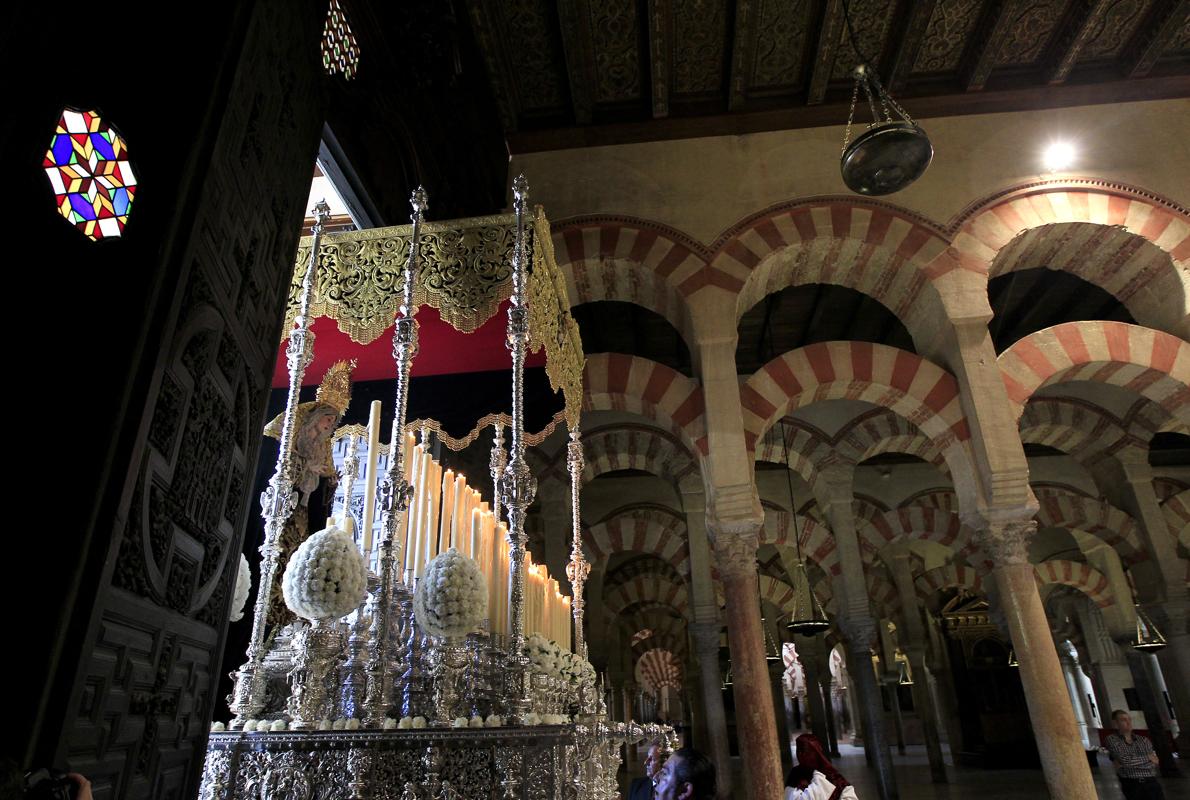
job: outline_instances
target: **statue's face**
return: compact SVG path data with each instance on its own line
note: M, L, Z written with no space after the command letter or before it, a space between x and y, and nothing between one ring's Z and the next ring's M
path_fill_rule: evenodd
M314 424L315 428L320 436L326 435L332 431L335 423L335 419L334 415L327 413L319 415Z

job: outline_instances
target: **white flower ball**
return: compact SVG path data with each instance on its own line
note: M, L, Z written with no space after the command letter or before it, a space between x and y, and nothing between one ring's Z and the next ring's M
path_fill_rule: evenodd
M452 728L467 728L469 723L467 718L463 717L457 717L452 722Z
M484 728L484 719L480 716L477 715L470 718L469 722L468 727L473 728Z
M410 729L412 726L412 718L408 716L403 716L398 723L398 729Z
M498 714L490 714L485 721L485 727L492 728L501 727L503 724L503 720Z
M284 731L287 729L287 725L284 719L278 719L273 721L270 727L270 731Z
M360 720L356 718L350 718L346 720L345 727L346 730L359 730L361 726Z
M438 637L460 637L472 632L486 616L488 595L485 577L474 560L461 554L453 547L430 561L414 598L414 611L417 624L422 631Z
M232 601L230 605L231 612L230 621L235 622L243 618L248 597L250 593L252 580L251 571L246 557L241 552L239 560L238 571Z
M383 730L391 730L397 728L397 720L390 717L386 717L384 721L382 726Z
M244 723L243 728L243 732L253 732L257 730L258 721L253 719L249 719Z
M412 721L412 728L417 729L423 729L427 727L427 719L423 716L415 716Z
M339 718L334 720L332 724L332 730L342 730L345 728L346 720L343 718Z
M222 732L226 730L225 723L218 721L214 721L211 726L211 732Z
M318 730L323 731L332 730L332 722L328 719L323 719L318 722L317 727Z
M310 620L339 619L359 607L365 598L367 572L363 557L349 534L336 528L329 528L312 535L298 547L286 566L283 579L283 594L286 604L297 616Z

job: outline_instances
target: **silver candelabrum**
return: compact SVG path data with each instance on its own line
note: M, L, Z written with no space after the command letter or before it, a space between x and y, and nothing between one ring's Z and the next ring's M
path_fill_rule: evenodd
M320 242L325 223L330 214L329 204L321 200L314 208L315 219L310 257L301 286L299 307L286 349L289 383L280 439L278 459L268 486L261 496L262 515L265 522L265 539L261 549L263 558L253 615L253 624L246 662L233 675L235 682L229 705L235 716L231 722L231 728L241 728L247 720L258 716L265 706L265 675L263 667L268 609L279 564L279 535L298 504L293 478L293 435L300 390L306 369L312 358L314 336L309 315Z
M369 632L367 675L367 689L364 702L364 720L369 727L381 727L393 704L390 630L394 609L394 592L398 582L396 536L412 498L413 488L406 480L404 427L408 403L411 363L418 350L418 335L412 287L417 274L421 228L428 197L421 186L411 196L412 226L410 249L403 277L403 293L395 324L393 354L397 367L397 377L388 469L379 488L383 521L378 553L379 593Z
M524 424L524 364L529 342L529 325L527 289L527 229L525 217L529 185L523 175L518 175L513 184L516 233L512 264L512 294L508 317L506 344L512 355L512 404L509 459L501 475L498 488L502 507L507 512L510 549L511 594L510 605L510 649L505 687L505 700L511 722L525 725L530 707L529 660L525 654L524 605L525 572L524 561L527 539L524 528L527 509L536 496L536 480L525 459Z

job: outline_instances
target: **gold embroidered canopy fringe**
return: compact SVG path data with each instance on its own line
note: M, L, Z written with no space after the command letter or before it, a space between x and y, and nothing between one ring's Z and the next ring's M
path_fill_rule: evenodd
M412 295L415 305L428 305L437 309L442 319L462 333L472 333L494 316L512 291L510 254L516 233L515 215L509 214L421 224L421 257ZM404 268L408 257L412 226L407 225L323 235L319 244L310 316L332 318L342 332L360 344L369 344L390 328L401 299ZM571 315L566 282L555 260L548 219L540 205L535 210L531 232L531 266L527 289L530 318L530 352L545 350L547 375L552 389L563 392L567 426L577 425L580 413L584 359L578 326ZM302 269L295 269L286 311L285 330L290 330L299 305ZM302 238L295 261L300 267L308 263L313 237Z

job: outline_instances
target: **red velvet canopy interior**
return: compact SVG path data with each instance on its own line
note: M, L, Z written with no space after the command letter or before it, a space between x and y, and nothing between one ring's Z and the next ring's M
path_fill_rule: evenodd
M437 310L426 305L418 311L420 349L412 365L412 375L416 377L502 370L511 369L511 357L505 346L508 300L498 312L475 332L468 334L461 333L442 320ZM328 367L336 361L353 358L358 361L352 377L356 382L395 379L396 369L392 354L393 325L385 333L368 345L359 345L338 329L334 319L318 318L311 325L315 334L314 359L305 372L303 385L319 384ZM273 388L284 388L289 385L284 341L280 346L274 372ZM526 366L542 366L545 362L544 351L528 356Z

